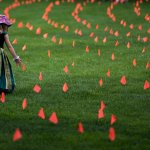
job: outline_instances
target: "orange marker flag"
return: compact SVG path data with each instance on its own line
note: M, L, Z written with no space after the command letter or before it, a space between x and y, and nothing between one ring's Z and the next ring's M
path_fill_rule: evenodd
M60 38L59 41L59 45L63 44L62 43L62 38Z
M83 132L84 134L84 130L83 125L80 121L78 124L78 132L82 134Z
M23 27L23 23L21 22L18 23L18 28L22 28Z
M3 91L1 94L1 102L4 103L5 101L5 93Z
M41 28L39 26L36 30L36 34L38 35L41 34Z
M126 78L125 76L122 76L121 81L120 79L120 83L123 85L126 85L126 81L127 83Z
M98 49L98 56L100 56L101 52L100 53L100 49Z
M22 48L23 51L26 50L27 47L25 43L24 46Z
M89 51L89 47L87 45L86 47L86 53L90 52Z
M130 24L130 28L131 30L135 27L134 26L133 24Z
M104 36L103 43L106 43L107 42L107 38L105 37Z
M104 118L104 113L102 108L101 107L98 111L98 119Z
M68 66L65 66L64 68L64 72L67 73L68 73Z
M27 106L27 101L25 97L22 103L22 109L24 110Z
M15 142L21 139L22 138L22 134L19 128L16 128L16 129L13 136L13 141Z
M117 31L113 34L117 37L119 36L119 32Z
M98 41L98 36L96 36L94 40L97 44Z
M21 63L20 68L21 66L22 71L26 71L27 68L25 67L27 66Z
M45 38L45 40L48 36L48 33L44 33L46 34L43 34L43 38Z
M139 24L138 29L141 30L143 29L141 24L140 26Z
M67 93L66 92L68 91L68 87L67 83L64 83L63 88L63 92Z
M18 44L17 39L14 39L12 43L13 44L17 44L17 42Z
M127 43L127 48L130 48L130 42Z
M115 59L115 56L113 52L111 57L112 61L116 60Z
M40 86L36 84L33 89L36 93L39 93L41 89Z
M132 34L129 32L125 35L128 37Z
M43 80L43 76L41 71L39 75L39 80L42 81Z
M54 35L51 40L52 40L53 43L56 43L56 37Z
M117 120L115 115L113 114L112 113L111 118L110 124L113 125L116 121Z
M114 141L116 136L115 135L115 131L113 127L112 126L109 130L109 139L110 141Z
M89 36L89 37L93 38L94 36L94 32L91 32Z
M99 25L97 23L95 29L96 27L96 31L99 27Z
M75 47L75 41L72 42L72 47Z
M134 57L133 62L133 66L136 67L136 59Z
M49 121L53 123L54 124L58 124L58 119L56 113L57 112L53 112L51 116L49 117Z
M72 67L74 67L74 61L72 64Z
M42 119L45 119L44 109L42 107L38 113L38 117Z
M99 82L100 87L102 87L103 83L103 81L104 80L100 79Z
M108 31L108 27L107 25L104 29L105 33L106 32Z
M118 39L115 44L116 48L119 44Z
M150 89L150 83L146 80L144 84L144 90L148 89L149 87Z
M102 100L101 103L100 109L104 110L105 108L106 107L104 102Z
M48 56L50 59L51 54L50 50L48 50Z
M146 69L147 71L150 67L150 63L148 61L146 65Z
M107 77L110 77L110 70L109 68L106 74Z

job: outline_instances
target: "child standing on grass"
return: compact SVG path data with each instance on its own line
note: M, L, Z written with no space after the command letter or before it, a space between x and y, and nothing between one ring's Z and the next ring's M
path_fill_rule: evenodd
M13 92L15 85L14 77L13 74L10 62L4 49L4 43L5 43L13 58L13 59L16 63L16 65L21 65L21 60L17 54L16 53L12 45L9 40L8 31L8 26L9 28L12 24L11 23L5 15L0 15L0 93L5 92L3 93L8 93Z

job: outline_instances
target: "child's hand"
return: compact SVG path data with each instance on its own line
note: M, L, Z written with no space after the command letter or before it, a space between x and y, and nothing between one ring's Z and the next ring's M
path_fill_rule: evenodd
M19 66L21 65L21 59L19 58L17 59L15 59L16 65Z

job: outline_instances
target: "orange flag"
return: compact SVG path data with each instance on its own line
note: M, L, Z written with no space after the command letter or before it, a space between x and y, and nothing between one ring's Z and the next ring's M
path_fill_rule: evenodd
M114 141L116 136L115 135L115 131L113 127L110 127L109 132L109 137L110 141Z
M89 36L92 38L94 37L94 32L91 32Z
M50 50L48 50L48 56L50 59L51 54Z
M48 36L48 33L44 33L46 34L43 34L43 38L45 38L45 40Z
M26 48L26 43L22 48L23 51L26 50L27 46Z
M56 37L54 35L51 40L52 40L53 43L56 43Z
M98 41L98 36L96 36L94 40L97 44Z
M111 122L110 123L111 125L115 123L116 121L117 120L115 115L113 113L111 116Z
M147 61L146 67L147 71L150 67L150 63L148 62Z
M3 91L1 94L1 102L4 103L5 101L5 93Z
M98 111L98 119L104 118L104 113L102 108L101 107Z
M134 26L133 24L130 24L130 28L131 30L135 27Z
M96 27L96 31L99 27L99 25L97 23L95 29Z
M62 38L60 38L59 41L59 45L63 44L62 43Z
M17 39L14 39L12 43L13 44L17 44L17 42L18 44Z
M25 67L27 66L21 63L21 66L20 64L22 71L26 71L27 68Z
M23 23L21 22L18 23L18 28L22 28L23 27Z
M83 125L80 121L78 124L78 132L82 134L84 131Z
M109 68L106 74L107 77L110 77L110 70Z
M27 101L25 97L22 103L22 109L24 110L27 106Z
M133 66L136 67L136 59L134 57L133 62Z
M44 109L42 107L38 113L38 117L42 119L45 119Z
M103 43L106 43L107 42L107 38L105 37L104 36Z
M101 103L100 109L104 110L105 108L106 107L104 102L102 100Z
M63 92L67 93L66 92L68 91L68 87L67 83L64 83L63 88Z
M68 66L65 66L64 68L64 72L67 73L68 73Z
M58 119L56 113L57 112L53 112L51 116L49 117L49 121L53 123L54 124L58 124Z
M100 54L100 49L98 49L98 56L100 56L101 52Z
M115 44L116 48L119 44L118 39Z
M72 47L75 47L75 41L72 42Z
M40 86L36 84L33 89L36 93L39 93L41 89Z
M39 77L39 79L40 81L44 79L43 78L42 72L40 72Z
M119 36L119 32L117 31L113 34L117 37Z
M129 32L125 35L128 37L132 34Z
M20 140L22 138L22 134L19 128L16 128L15 132L13 136L13 140L14 142Z
M38 35L41 34L41 28L39 26L36 30L36 34Z
M146 80L144 84L144 90L148 89L149 87L150 89L150 83Z
M120 82L122 85L126 85L126 77L124 76L123 75L120 81Z
M100 79L99 82L100 87L102 87L103 83L103 81L104 80Z
M86 47L86 53L90 52L89 51L89 47L87 45Z
M130 48L130 42L127 43L127 48Z
M139 30L142 30L142 26L141 23L138 27Z
M111 57L112 61L116 60L115 59L115 56L113 52Z

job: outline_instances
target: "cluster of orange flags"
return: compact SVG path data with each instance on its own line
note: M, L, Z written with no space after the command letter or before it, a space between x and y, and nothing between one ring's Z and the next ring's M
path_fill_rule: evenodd
M54 112L50 115L49 120L50 122L54 124L58 124L58 120L56 112ZM38 113L38 117L44 120L46 118L45 115L44 108L40 108L39 112Z
M60 24L49 18L49 14L54 6L60 6L61 2L57 0L58 1L52 2L50 2L50 3L46 8L44 13L42 17L48 24L51 24L54 28L58 28L60 25L60 29L66 31L64 32L68 32L70 31L70 27L69 26L64 24ZM92 28L92 24L85 19L81 19L78 14L84 9L81 3L77 3L72 13L72 17L79 23L81 23L89 29L91 29ZM117 120L116 116L113 114L111 114L110 123L111 127L109 129L109 133L108 138L109 136L110 141L114 141L116 137L115 130L112 126ZM16 3L5 9L5 13L9 18L9 11L21 5L27 4L31 4L36 1L35 0L32 0L23 2L16 1L19 3ZM113 3L107 8L107 16L115 22L116 22L117 17L112 13L115 6ZM106 118L105 117L105 115L104 111L106 107L104 102L102 100L101 103L100 107L98 111L98 119ZM109 34L114 36L117 38L120 34L119 30L114 31L111 27L109 31L108 25L104 28L104 32L109 32ZM17 141L21 139L22 138L22 134L19 128L16 128L15 132L13 136L13 141ZM52 112L52 113L49 117L49 121L54 124L58 124L58 120L56 112ZM138 17L141 13L140 5L138 1L137 1L134 7L134 11ZM150 39L146 36L143 37L139 35L136 37L138 42L142 41L144 43L148 42ZM97 33L92 31L89 35L90 38L93 38L95 43L99 43L99 37L94 34ZM39 112L38 113L38 117L42 119L46 119L44 108L40 108ZM63 38L56 39L56 38L55 34L51 39L52 42L55 43L59 40L58 44L61 45L63 42ZM84 127L81 121L80 123L79 121L77 129L79 133L84 133ZM36 93L40 93L41 91L41 87L37 84L33 87L33 91ZM125 75L123 75L120 80L121 85L126 85L127 83L127 79ZM69 88L67 83L65 82L62 87L62 92L67 93ZM73 32L81 37L83 35L83 31L76 28ZM146 90L150 88L150 84L148 80L145 80L143 88ZM22 103L22 108L24 111L27 107L27 100L25 97ZM123 27L127 27L127 22L123 18L120 22L120 23ZM42 31L41 27L38 27L35 32L36 35L41 35ZM26 26L30 31L33 30L33 25L27 22ZM68 69L68 65L66 65L63 69L64 73L68 74L70 70ZM4 103L5 101L5 94L6 93L2 92L1 97L1 102ZM132 64L135 68L137 65L137 61L135 57L132 61ZM18 24L18 28L22 28L24 27L24 23L23 22L19 22ZM141 23L138 26L138 31L142 31L144 27ZM103 44L106 44L108 40L107 36L105 36L102 41ZM112 52L111 59L112 61L116 60L116 58L114 52ZM150 21L150 17L147 13L144 18L145 18L145 20L149 22ZM130 49L131 45L131 43L129 40L126 44L126 48ZM126 37L129 39L132 35L130 31L126 33ZM42 81L43 79L43 75L41 71L39 74L39 80ZM25 43L22 47L22 51L24 51L27 49L27 45ZM103 81L102 77L99 81L100 88L101 87L103 86ZM43 37L44 39L48 38L49 34L44 32ZM109 68L105 76L110 77L111 73ZM88 45L87 45L85 49L86 53L89 53L90 49ZM136 27L132 24L129 25L130 30L136 29L134 28ZM51 55L51 51L49 49L47 52L47 55L50 59ZM100 47L97 52L97 56L101 56L101 52ZM148 62L147 61L146 67L147 71L150 67L150 63ZM13 44L18 44L18 40L15 38L12 43ZM26 66L22 64L21 66L23 71L27 70L26 69ZM119 44L119 41L115 39L115 44L116 48ZM94 29L98 30L99 29L99 25L97 23ZM75 42L73 39L72 46L73 47L75 47ZM147 31L148 34L150 34L150 27ZM92 0L89 2L94 3L95 1L96 0ZM142 52L144 53L146 48L143 48ZM67 1L70 2L74 3L74 0ZM86 2L84 2L83 5L86 6ZM15 18L11 21L15 22ZM73 61L72 66L74 66L74 62ZM62 4L64 1L62 0L62 1Z

